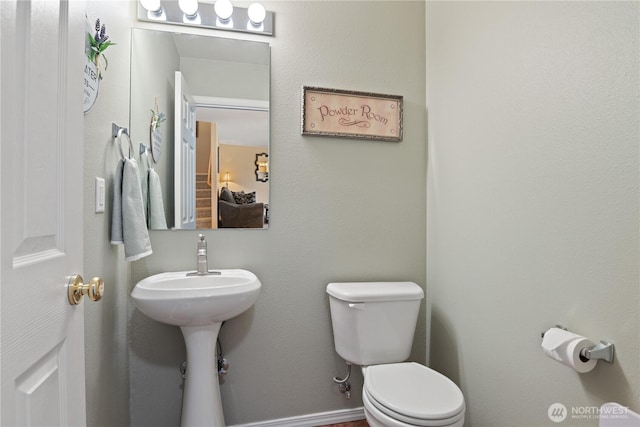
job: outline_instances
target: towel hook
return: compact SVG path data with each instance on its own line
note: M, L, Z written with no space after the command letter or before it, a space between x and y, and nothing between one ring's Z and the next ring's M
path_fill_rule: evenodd
M129 143L129 158L132 156L133 148L132 142L128 132L127 128L121 127L114 123L112 123L112 135L115 141L118 145L118 148L122 158L124 159L127 157L124 153L122 146L121 139L122 135L126 135Z
M140 143L139 148L139 153L141 164L142 162L142 156L146 153L147 153L146 160L146 164L148 169L152 169L155 162L152 162L152 156L148 147L142 143Z

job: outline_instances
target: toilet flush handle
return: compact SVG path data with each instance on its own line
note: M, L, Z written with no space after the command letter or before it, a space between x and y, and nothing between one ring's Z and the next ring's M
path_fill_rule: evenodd
M365 309L365 303L348 303L349 307L354 309L363 310Z

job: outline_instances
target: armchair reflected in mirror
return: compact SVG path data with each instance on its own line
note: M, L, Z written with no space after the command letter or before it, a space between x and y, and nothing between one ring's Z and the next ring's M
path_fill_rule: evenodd
M219 224L219 228L263 228L265 225L265 204L257 202L255 192L245 193L243 191L233 192L226 187L222 187L218 202Z

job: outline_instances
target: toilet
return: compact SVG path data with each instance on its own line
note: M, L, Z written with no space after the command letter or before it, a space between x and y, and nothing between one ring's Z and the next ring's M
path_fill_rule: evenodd
M362 397L366 419L371 427L412 427L417 426L462 427L464 422L465 406L463 394L453 381L441 374L421 364L405 361L410 355L420 304L424 296L423 290L414 282L348 282L344 283L330 283L325 290L329 296L335 347L337 352L347 363L361 366L364 378Z

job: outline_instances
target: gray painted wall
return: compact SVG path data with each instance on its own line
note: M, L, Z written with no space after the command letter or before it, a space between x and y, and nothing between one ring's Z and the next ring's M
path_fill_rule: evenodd
M358 406L361 377L356 374L352 401L344 401L329 379L343 372L343 364L333 351L325 284L331 280L406 279L425 285L424 263L427 258L431 338L430 363L460 384L468 401L468 426L551 425L546 410L555 401L580 408L612 399L640 411L638 263L638 3L427 3L427 47L424 43L424 2L306 2L266 2L276 13L277 32L272 44L272 195L273 223L268 231L208 231L212 266L251 268L263 279L264 291L254 309L224 326L222 339L233 366L222 387L228 423L239 423ZM110 138L111 121L128 124L129 27L136 26L133 3L88 1L88 18L102 17L118 45L108 49L110 63L96 107L86 116L85 181L85 274L102 274L109 285L103 303L85 304L86 318L88 426L112 426L177 425L181 391L177 366L185 357L180 331L149 321L130 307L128 292L138 279L160 271L194 268L195 233L152 232L155 255L129 266L108 242L108 215L93 214L93 177L99 175L111 180L118 154ZM304 84L405 95L405 141L399 144L305 138L299 136L300 88ZM541 354L539 332L558 322L579 333L616 342L617 361L581 376ZM428 189L426 185L425 50L428 61L429 146ZM425 317L421 317L413 359L424 359ZM428 220L428 257L425 253L425 216ZM597 425L596 420L581 420L574 425ZM423 208L428 190L428 217Z
M263 292L253 310L225 324L221 334L222 344L233 368L221 385L226 423L233 424L272 419L362 405L357 391L350 402L340 396L330 377L344 372L344 365L334 352L325 284L338 280L413 280L424 286L425 268L426 152L424 55L407 55L396 47L402 43L408 51L424 52L424 4L417 2L289 2L268 4L276 14L276 38L268 40L272 45L271 112L271 220L269 230L220 230L207 233L211 267L248 268L262 280ZM399 144L300 136L300 90L304 84L405 95L405 141ZM136 426L176 425L182 390L178 367L184 359L184 345L178 329L157 324L133 309L130 321L130 367L132 424ZM155 255L132 265L132 283L150 274L166 270L195 269L196 233L152 233ZM424 315L416 340L414 359L424 359ZM379 32L385 23L401 30L396 32ZM359 372L354 383L354 390L361 381ZM326 35L340 33L340 41Z
M223 35L270 42L272 49L271 106L271 221L269 230L207 230L211 268L246 268L256 273L263 283L263 291L253 310L225 324L220 336L232 369L221 386L226 422L236 424L360 406L361 374L354 371L352 400L347 401L337 390L330 377L344 373L344 363L334 352L328 302L324 289L328 282L339 280L412 280L425 287L426 229L426 159L424 3L420 2L265 2L265 6L276 13L276 38ZM110 67L102 83L97 107L86 117L85 210L86 270L104 273L109 284L104 303L87 308L87 368L88 424L94 426L128 425L139 426L176 426L179 420L182 391L178 367L185 358L183 341L179 329L153 322L132 307L127 294L133 285L145 276L167 270L195 269L195 247L197 232L151 232L154 255L129 265L122 261L122 253L108 244L108 215L93 214L93 177L99 173L111 182L118 154L109 137L111 121L128 124L129 26L152 28L134 20L135 4L123 2L87 2L89 20L101 17L118 45L109 49ZM305 85L404 95L404 142L394 143L300 136L301 87ZM425 360L425 311L423 306L411 359ZM97 406L108 395L108 405Z
M131 93L131 98L137 101L130 104L130 115L129 128L136 154L140 143L150 148L150 132L151 111L157 99L158 105L158 111L166 114L174 110L175 100L175 71L180 69L180 58L174 44L172 35L168 33L161 33L137 30L132 36L131 49L131 58L138 58L131 65L130 81ZM169 202L174 200L175 194L173 182L174 178L174 118L173 114L168 114L165 121L161 123L160 128L162 139L159 161L152 165L162 182L162 196L164 203L165 216L169 229L175 225L175 213L174 204ZM141 175L148 174L148 161L141 161L139 165Z
M214 61L205 59L184 57L180 62L180 68L193 91L195 96L265 100L269 100L269 86L264 84L270 71L268 65L263 65L224 61Z
M533 426L556 425L546 415L550 405L557 402L577 411L613 400L639 411L640 407L638 230L639 206L639 2L427 2L427 90L429 129L428 206L428 298L432 306L430 351L431 365L460 383L468 405L466 426ZM616 343L616 364L599 363L594 371L581 375L543 355L539 333L558 323L595 340L605 339ZM597 426L597 417L575 419L570 416L561 425Z
M107 26L107 33L118 45L109 47L105 53L110 63L100 84L99 96L92 110L85 114L84 187L84 221L82 225L84 229L84 276L100 275L105 281L105 295L99 303L84 304L85 318L87 425L95 427L129 426L129 398L128 339L127 333L129 294L127 286L130 280L130 266L124 262L123 250L110 245L110 213L113 190L113 175L120 155L111 135L112 121L123 127L129 127L129 90L131 3L107 1L91 1L86 3L88 20L92 29L97 17ZM96 176L106 178L108 192L106 213L96 215L94 180Z

